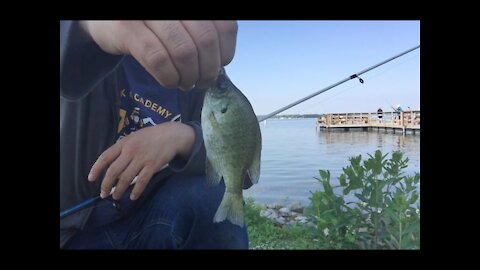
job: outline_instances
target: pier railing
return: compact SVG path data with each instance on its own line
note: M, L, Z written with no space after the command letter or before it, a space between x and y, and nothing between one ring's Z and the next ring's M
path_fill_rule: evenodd
M382 114L374 113L336 113L324 114L317 119L317 127L329 129L330 128L375 128L396 129L400 129L404 132L407 130L420 130L420 110L416 111L394 112L383 112Z

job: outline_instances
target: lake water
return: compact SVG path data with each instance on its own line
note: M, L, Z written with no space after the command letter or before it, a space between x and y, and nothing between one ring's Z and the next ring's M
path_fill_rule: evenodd
M298 201L307 206L309 202L310 191L322 190L321 185L314 177L319 178L319 169L330 170L332 185L338 185L338 178L342 172L342 168L349 165L349 157L362 154L362 160L368 157L368 154L373 154L375 150L379 149L385 154L397 150L404 151L404 156L409 158L409 166L404 170L408 175L412 175L416 172L420 172L420 134L413 135L409 134L403 135L399 132L394 134L383 131L339 131L327 132L323 130L316 131L316 118L302 119L267 120L266 124L260 123L262 134L262 144L261 171L259 183L244 191L245 198L251 197L261 203L269 203L278 202L284 204L288 204L294 201Z

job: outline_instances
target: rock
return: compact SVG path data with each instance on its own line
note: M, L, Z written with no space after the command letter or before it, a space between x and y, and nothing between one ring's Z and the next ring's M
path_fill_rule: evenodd
M284 207L282 209L281 207L278 211L280 216L281 216L285 217L290 215L290 210L288 208Z
M270 209L264 209L266 210L261 210L260 212L260 216L265 217L272 219L276 218L277 216L278 218L278 214L274 211L276 210Z
M273 221L276 226L282 227L289 226L293 226L296 224L300 224L304 226L316 227L313 223L308 221L308 218L302 214L304 209L300 202L296 202L287 207L286 207L278 203L269 204L265 205L266 207L260 211L260 216L265 217Z
M260 212L260 216L263 217L269 217L271 214L271 212L267 210L261 210Z
M270 208L271 213L269 217L269 218L274 220L275 219L279 216L277 212L271 209Z
M272 209L278 210L278 209L282 208L282 205L278 203L270 203L272 204L267 204L266 207Z
M293 218L300 216L301 216L301 214L296 212L290 212L290 214L292 217Z
M282 226L285 225L286 221L284 217L278 216L280 217L278 217L275 219L276 223Z
M304 209L304 208L301 204L300 202L295 202L291 204L289 208L290 210L290 211L299 213L303 213Z
M302 223L306 223L308 220L308 218L304 216L298 216L293 219L296 221Z

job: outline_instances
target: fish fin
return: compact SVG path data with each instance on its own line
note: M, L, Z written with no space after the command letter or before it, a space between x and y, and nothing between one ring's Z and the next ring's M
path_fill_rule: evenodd
M215 185L216 185L220 182L221 178L221 177L212 165L212 164L208 158L206 160L206 175L207 183L212 186Z
M232 223L237 225L243 228L244 224L244 213L243 200L242 193L238 194L233 193L229 192L225 192L221 203L214 217L213 221L216 223L224 221L226 219Z
M257 184L259 180L260 174L260 153L256 154L252 161L252 163L250 167L249 167L247 171L248 177L249 177L252 184Z
M219 128L219 125L217 120L213 111L210 112L212 113L210 113L208 118L212 127L212 128L217 129Z

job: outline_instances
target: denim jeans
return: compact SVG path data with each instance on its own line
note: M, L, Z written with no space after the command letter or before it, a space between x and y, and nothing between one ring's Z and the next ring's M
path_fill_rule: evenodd
M119 202L120 210L115 207L111 201L103 200L96 206L84 230L77 233L66 247L68 249L248 249L248 238L246 226L242 228L231 223L227 220L219 223L214 223L213 218L223 196L225 189L224 181L214 186L209 186L204 176L187 176L180 174L175 174L161 184L151 197L141 207L137 207L125 216L122 209L133 203L129 199L131 188L124 194Z

